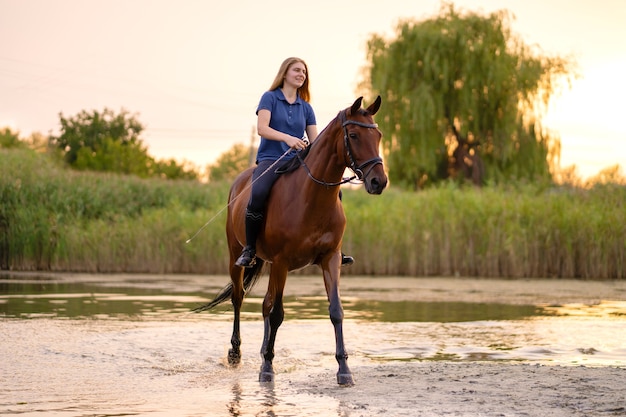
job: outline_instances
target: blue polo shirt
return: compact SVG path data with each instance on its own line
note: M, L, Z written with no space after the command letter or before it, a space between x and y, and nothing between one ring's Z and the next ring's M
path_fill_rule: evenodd
M269 126L276 130L301 139L305 135L306 126L312 125L316 125L316 119L312 106L298 95L293 105L286 100L282 91L279 87L278 89L265 92L262 96L256 111L257 116L260 110L265 109L271 111L271 116ZM261 137L259 148L257 154L257 162L265 160L276 160L282 156L289 148L287 144L281 141L272 140ZM295 150L287 155L282 159L287 160L295 156Z

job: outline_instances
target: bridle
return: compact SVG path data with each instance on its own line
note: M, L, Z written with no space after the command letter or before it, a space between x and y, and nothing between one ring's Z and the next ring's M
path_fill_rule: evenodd
M346 114L346 110L342 110L338 116L341 122L341 125L344 131L344 147L345 147L349 164L345 165L355 174L351 177L345 178L338 182L331 183L315 178L298 152L297 157L311 179L318 184L328 187L337 186L350 182L356 179L363 181L370 173L375 166L382 163L382 157L374 157L358 165L353 155L352 148L350 143L347 125L354 125L366 128L377 128L379 124L373 123L365 123L354 120L347 119ZM370 166L367 172L362 171L368 166Z

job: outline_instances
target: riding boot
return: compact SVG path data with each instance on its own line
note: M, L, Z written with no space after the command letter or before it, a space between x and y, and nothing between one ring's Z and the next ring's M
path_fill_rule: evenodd
M352 256L346 255L343 252L341 253L342 257L341 265L344 266L344 265L347 266L351 265L354 263L354 259Z
M254 266L256 262L256 242L262 226L264 217L262 213L246 211L245 225L246 227L246 244L240 256L235 263L238 266L246 268L250 268Z

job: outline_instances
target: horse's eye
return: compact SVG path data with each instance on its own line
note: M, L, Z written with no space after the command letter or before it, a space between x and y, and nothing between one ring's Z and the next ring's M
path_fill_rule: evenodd
M358 137L357 133L351 132L349 135L350 139L354 139L354 140L358 139Z

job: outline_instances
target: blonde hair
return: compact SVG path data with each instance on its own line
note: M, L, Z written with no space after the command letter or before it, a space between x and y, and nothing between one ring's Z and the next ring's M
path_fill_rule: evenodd
M272 91L277 89L283 87L284 79L289 69L293 64L297 63L301 63L304 65L306 73L306 77L303 84L297 91L301 99L307 102L311 101L310 100L309 81L309 74L308 67L305 61L299 58L295 57L291 57L284 60L280 67L276 76L269 90Z

